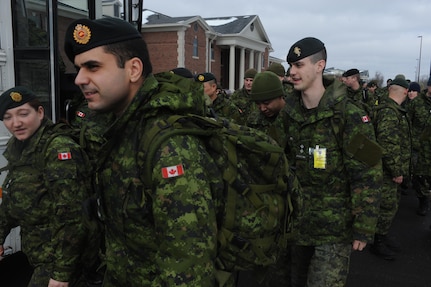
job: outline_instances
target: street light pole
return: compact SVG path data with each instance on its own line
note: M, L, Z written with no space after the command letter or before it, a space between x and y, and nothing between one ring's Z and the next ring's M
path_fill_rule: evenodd
M422 36L418 36L419 39L420 37L420 46L419 59L418 66L417 81L419 84L420 78L420 70L421 58L422 42Z

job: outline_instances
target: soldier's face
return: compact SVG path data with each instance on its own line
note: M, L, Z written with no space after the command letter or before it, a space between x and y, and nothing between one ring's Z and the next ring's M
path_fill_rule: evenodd
M256 102L257 105L261 113L267 117L271 118L277 115L285 105L285 100L281 97L277 97L277 98L260 102Z
M29 138L34 134L41 124L44 117L44 110L40 105L36 111L29 103L27 103L18 107L7 110L3 118L3 122L8 131L19 140L23 141Z
M118 67L117 58L112 54L106 53L102 47L97 47L80 54L75 57L75 65L78 69L78 73L75 79L75 84L79 86L85 97L88 102L88 107L93 110L100 111L108 111L118 113L124 110L133 98L135 92L131 88L131 62L133 59L126 62L124 68Z
M245 78L244 81L244 87L247 91L251 91L252 88L253 78Z
M295 89L301 91L305 91L311 88L316 84L317 80L322 77L322 72L325 66L325 61L323 60L318 61L315 63L312 62L310 56L305 58L291 64L290 74L292 79L293 84Z

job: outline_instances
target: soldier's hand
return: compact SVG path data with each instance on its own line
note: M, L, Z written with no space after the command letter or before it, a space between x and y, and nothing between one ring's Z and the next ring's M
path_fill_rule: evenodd
M51 278L50 278L49 282L48 287L67 287L69 286L68 282L63 282L57 281Z
M397 176L399 177L395 177L392 179L395 183L400 184L403 182L403 176Z
M353 250L357 251L361 251L366 247L367 243L362 241L356 240L355 239L352 245Z

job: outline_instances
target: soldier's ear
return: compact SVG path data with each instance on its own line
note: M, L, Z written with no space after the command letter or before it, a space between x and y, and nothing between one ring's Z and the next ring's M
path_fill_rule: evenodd
M127 69L129 76L131 82L136 82L141 79L143 70L143 65L142 61L139 58L135 57L131 59L126 63L125 69Z

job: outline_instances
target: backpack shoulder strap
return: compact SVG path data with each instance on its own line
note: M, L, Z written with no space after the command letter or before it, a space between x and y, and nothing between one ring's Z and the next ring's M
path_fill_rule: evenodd
M348 100L348 98L346 98L341 101L337 102L333 107L334 115L330 118L332 128L335 135L336 136L338 145L340 149L343 147L343 141L344 123L345 119L344 114Z

